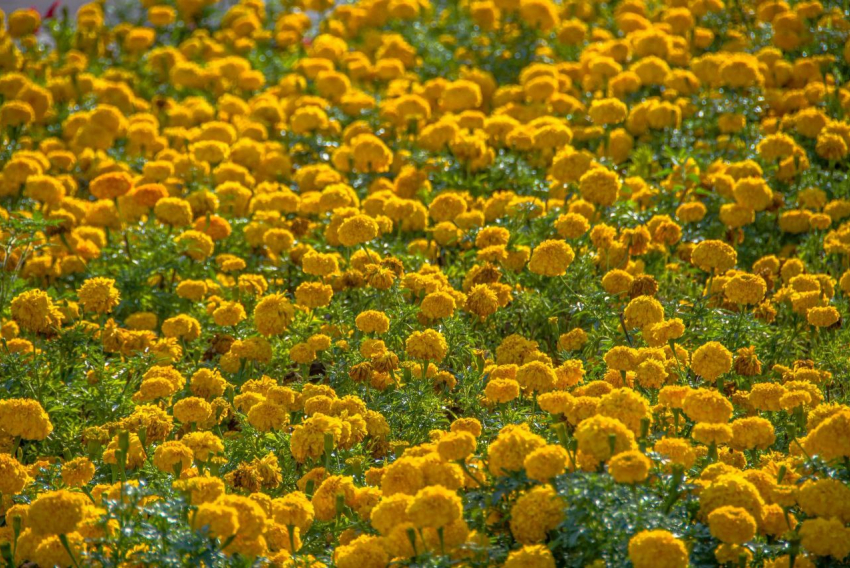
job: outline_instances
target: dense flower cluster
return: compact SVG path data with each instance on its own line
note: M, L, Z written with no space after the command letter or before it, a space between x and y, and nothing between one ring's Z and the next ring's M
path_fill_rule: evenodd
M586 0L282 0L112 0L87 4L66 17L27 9L0 14L0 554L9 566L242 566L379 568L390 565L544 567L824 566L850 562L850 379L844 316L850 293L850 121L850 16L846 3L830 1Z

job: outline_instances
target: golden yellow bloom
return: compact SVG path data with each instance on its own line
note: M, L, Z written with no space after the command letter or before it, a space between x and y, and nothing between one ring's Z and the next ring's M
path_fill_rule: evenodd
M120 298L120 293L115 287L115 280L107 278L96 277L85 281L78 291L79 302L86 311L101 314L110 312L118 305Z
M13 398L0 401L0 430L8 436L21 438L27 440L44 440L53 430L53 426L47 413L38 401L31 399L24 399Z
M24 466L15 458L6 454L0 454L0 490L3 494L10 495L14 495L20 493L31 480Z
M683 542L675 538L670 532L663 530L646 531L640 532L631 538L628 546L629 558L636 568L649 568L653 567L666 568L686 568L689 563L687 550Z
M406 513L408 518L419 528L440 528L450 524L461 517L462 511L462 502L457 493L438 485L424 488L416 493L407 507Z
M28 290L17 295L11 302L11 311L12 317L23 329L37 333L45 333L61 325L63 316L46 292L39 290Z
M27 518L28 525L34 530L44 535L67 534L72 533L83 519L87 509L91 504L87 497L82 493L75 493L65 490L45 492L34 500L30 506Z
M566 273L567 269L575 257L575 255L570 245L562 241L554 240L548 240L541 243L533 250L528 267L531 272L545 276L560 276Z
M281 294L273 294L263 298L257 305L254 310L254 323L259 333L266 336L278 335L284 332L288 328L294 317L294 309L289 300Z
M112 172L100 176L93 180L90 185L89 190L97 199L114 199L128 193L134 185L132 179L127 173L121 172Z
M732 354L721 343L712 341L705 344L694 351L691 362L691 367L693 371L707 381L712 382L732 369Z
M415 359L425 360L442 361L445 357L448 350L448 346L445 339L441 333L432 329L428 329L423 332L415 331L408 336L405 344L408 355Z

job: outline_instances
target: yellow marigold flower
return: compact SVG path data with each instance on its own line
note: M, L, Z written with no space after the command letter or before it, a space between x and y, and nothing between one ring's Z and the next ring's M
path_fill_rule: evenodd
M35 289L20 293L11 302L11 316L23 329L37 333L44 333L60 326L64 317L45 291Z
M222 505L217 503L204 503L199 506L192 519L193 527L197 530L206 529L210 536L224 540L232 536L236 535L240 527L238 511L233 507Z
M337 515L337 497L342 495L344 504L349 506L353 506L355 501L356 491L352 478L345 476L331 476L322 481L312 498L312 502L315 512L315 519L322 521L328 521L334 519Z
M237 302L222 302L213 312L213 318L216 324L220 326L235 326L247 317L245 310L241 303Z
M641 421L645 418L650 418L649 404L645 398L631 388L618 388L611 391L600 398L597 408L599 415L617 419L634 433L638 435L641 429Z
M22 101L8 101L0 105L0 124L4 127L18 127L28 125L35 121L36 116L32 107L29 103Z
M272 501L271 506L272 515L275 521L286 526L298 528L302 534L307 532L312 525L314 518L314 509L312 504L307 498L305 494L299 491L294 491Z
M624 103L618 99L611 98L596 100L592 101L588 113L592 122L602 125L617 124L625 120L628 113L628 109Z
M733 193L736 202L743 207L756 211L762 211L771 205L773 198L773 194L764 179L757 177L747 177L738 180L734 186Z
M181 441L171 441L167 441L158 446L154 452L153 459L154 466L165 473L174 474L177 467L181 472L191 467L193 460L193 451Z
M148 28L139 27L129 30L124 39L124 47L128 52L138 54L148 49L154 43L156 36L156 31Z
M659 392L659 396L658 400L659 404L663 405L670 408L683 408L685 398L694 390L687 386L664 386ZM731 408L730 410L730 417L731 415Z
M371 510L371 523L381 534L388 535L397 526L409 522L409 518L407 514L407 509L413 500L413 496L402 493L397 493L390 496L385 495L375 507Z
M618 454L611 458L608 463L608 473L619 483L623 483L630 484L641 483L647 479L649 471L651 467L651 462L644 454L637 450L630 450Z
M850 521L850 489L842 481L826 478L817 480L809 480L797 489L796 496L797 503L806 515L827 518L837 518L845 523Z
M378 224L373 218L366 215L355 215L343 221L338 230L338 236L340 243L348 247L353 247L371 241L377 237L380 231Z
M826 306L822 307L811 307L806 313L807 322L817 327L829 327L837 323L840 319L840 315L837 309L832 306Z
M747 511L754 519L761 519L764 501L755 485L736 473L721 475L712 481L700 494L700 513L705 518L718 508L725 506L731 506L740 507Z
M208 235L196 230L186 230L174 239L188 256L194 260L201 261L207 259L212 255L215 246L213 241Z
M483 100L480 86L472 81L462 79L462 80L455 81L446 86L440 98L440 106L444 111L455 112L476 108L481 105Z
M685 439L675 438L662 438L655 443L654 447L654 451L673 464L682 466L685 470L689 470L695 463L697 456L689 441Z
M421 313L430 319L440 319L450 317L454 312L456 308L456 303L455 299L451 294L442 291L430 292L425 296L420 304Z
M368 133L364 133L356 136L350 141L356 170L363 173L374 172L378 173L388 171L393 159L392 153L383 142L375 135Z
M550 444L539 448L530 453L524 460L524 467L529 478L544 483L565 472L569 457L567 452L562 446Z
M553 389L557 381L556 373L552 367L541 361L532 361L519 367L516 374L516 380L523 389L536 392L546 392Z
M503 566L505 568L555 568L555 561L549 549L544 545L535 545L531 546L523 546L522 548L510 552Z
M303 462L307 459L317 459L325 453L325 439L326 433L333 442L334 446L338 443L342 436L343 430L343 424L341 420L321 413L317 413L301 422L302 423L294 428L290 442L291 451L296 461Z
M290 129L296 134L306 134L310 132L327 130L329 124L327 114L320 108L312 105L296 109L290 118Z
M558 343L559 348L565 351L576 351L581 349L587 341L587 335L585 331L580 328L576 328L568 332L559 336Z
M406 512L408 519L420 529L425 527L436 528L444 527L461 518L462 512L462 501L455 491L451 491L439 485L426 487L417 492L408 506Z
M574 401L574 397L570 393L563 391L554 391L542 394L538 397L537 401L541 409L551 414L557 414L566 415L569 409L572 405Z
M125 324L129 329L141 331L153 331L157 328L158 320L156 314L149 312L136 312L127 317Z
M437 451L443 460L452 462L457 461L463 461L475 451L477 444L475 436L469 432L464 431L446 433L437 443Z
M755 520L746 510L739 507L729 506L715 508L708 516L708 523L712 536L727 544L743 544L755 537L757 526Z
M685 203L679 206L676 211L676 217L683 223L692 223L700 221L703 219L706 213L706 209L705 205L699 202L692 202L690 203Z
M282 294L272 294L260 300L254 310L254 322L258 332L265 336L280 335L288 328L294 317L294 308L288 299Z
M172 409L174 417L181 422L185 424L198 423L204 423L209 419L212 413L212 408L210 404L202 398L196 397L187 397L175 403Z
M657 389L662 387L668 376L668 373L664 363L654 359L648 359L638 365L636 371L636 379L639 384L645 388L650 388Z
M313 275L322 277L331 275L339 271L338 261L336 255L319 253L311 251L302 256L302 267L305 274Z
M721 423L727 423L733 412L733 405L722 394L715 390L703 389L689 389L688 391L681 393L685 395L681 403L681 407L687 416L696 422ZM661 392L674 387L666 387Z
M691 254L691 262L703 271L721 273L733 267L737 261L737 253L732 247L722 241L712 240L707 240L698 244L693 250Z
M15 495L21 492L27 484L31 481L26 469L16 458L7 454L0 454L0 491L5 495Z
M83 493L75 493L65 490L44 492L31 503L28 513L27 522L29 527L41 534L46 535L68 534L74 532L78 525L83 519L91 503Z
M635 449L636 445L634 435L623 423L616 419L602 416L594 416L581 421L576 429L575 436L578 443L578 450L590 456L595 460L601 462L607 461L611 457L619 453ZM614 444L612 449L611 441L613 437Z
M664 313L663 308L660 303L654 297L643 295L632 299L626 307L624 313L626 324L630 329L637 328L642 329L653 324L660 322L664 319Z
M79 301L83 306L86 311L100 314L110 312L114 307L118 305L120 298L120 293L114 286L115 282L113 279L97 277L86 280L80 288L78 292Z
M476 315L483 320L497 311L500 306L500 302L498 294L494 286L485 284L476 284L468 291L466 303L464 307L469 312Z
M302 306L310 308L315 308L328 306L333 296L333 290L331 286L320 282L303 282L296 288L295 295L297 303Z
M265 232L263 236L263 242L270 251L276 254L279 254L284 251L291 249L294 243L295 239L294 235L288 230L280 228L274 228Z
M614 346L604 356L605 364L611 369L619 371L632 371L636 363L637 351L631 347L623 346Z
M597 167L582 175L579 181L579 190L583 199L591 203L604 207L608 207L614 204L617 198L621 184L617 174L601 167Z
M738 274L728 281L723 291L728 300L736 304L745 305L758 304L764 297L767 287L763 277L752 274Z
M651 531L641 531L630 539L628 546L629 558L635 568L686 568L690 562L688 552L683 542L675 538L670 532L663 530L653 530Z
M230 154L230 148L228 144L219 140L202 140L192 144L190 148L192 159L197 162L202 162L210 164L216 164L226 161Z
M560 236L566 239L577 239L586 233L590 228L590 224L587 218L577 213L567 213L559 216L554 225L556 230Z
M602 279L602 288L609 294L615 296L620 295L624 295L629 291L635 278L625 270L617 269L612 269L605 274Z
M129 174L122 172L110 172L97 177L91 183L88 190L98 199L114 199L128 193L133 188L133 181Z
M263 401L252 406L247 414L248 421L253 427L262 432L282 429L289 421L289 415L285 408L277 404L272 403L268 401Z
M41 537L35 548L31 553L32 560L40 565L47 566L68 566L73 565L76 561L76 556L73 560L69 555L65 547L58 535L38 535ZM79 533L75 532L65 536L68 546L72 550L80 550L84 545L84 537Z
M357 315L355 319L355 325L362 333L370 333L385 334L389 329L390 321L388 317L382 312L374 310L366 310Z
M850 529L846 528L842 522L837 519L818 519L805 519L801 524L799 533L802 538L801 543L804 549L817 556L830 556L840 561L850 554Z
M575 255L571 246L562 241L556 240L549 240L541 242L533 251L528 266L530 271L536 274L553 277L563 275L574 259Z
M173 227L183 227L191 224L193 217L192 210L188 201L179 198L167 197L157 201L154 207L154 214L159 221Z
M127 469L135 469L143 465L147 459L147 455L139 437L136 433L129 433L129 445L126 456L125 465ZM108 445L103 455L103 462L109 464L118 464L118 453L121 449L119 445L120 442L119 437L121 435L116 435Z
M691 435L694 440L707 445L715 444L716 445L727 444L732 440L733 434L732 428L726 424L722 424L701 422L694 425Z
M388 564L391 558L382 539L378 537L369 535L361 535L353 540L349 543L339 546L334 552L335 565L341 568L355 568L384 566Z
M832 161L836 161L844 159L850 151L847 141L844 137L834 133L823 132L817 137L816 152L818 156L826 160Z
M239 536L248 540L256 538L260 536L266 525L267 516L264 510L259 503L250 498L238 495L224 495L217 500L215 504L227 507L231 507L237 511L239 528Z
M70 487L80 487L89 483L95 475L95 466L89 458L85 457L79 457L68 461L63 464L61 472L62 479L65 484Z
M549 0L520 0L519 5L521 18L531 27L546 32L556 27L559 23L560 19L558 13L557 6Z
M768 535L778 537L795 528L797 524L797 520L795 516L789 513L786 519L786 513L780 505L775 503L764 506L763 515L760 525L761 531Z
M755 384L751 389L748 397L748 401L752 406L758 410L767 411L778 411L781 409L780 402L781 397L787 392L783 385L768 382Z
M491 401L497 403L507 403L517 398L520 393L520 385L516 380L510 379L491 378L485 387L484 392L486 398Z
M526 424L508 425L501 430L496 438L490 445L488 453L489 462L487 466L493 475L504 475L510 471L518 471L523 468L525 457L536 449L545 445L545 440L530 431Z
M156 27L165 27L173 23L176 18L176 11L171 6L153 6L148 9L148 21Z
M423 332L415 331L411 333L406 340L405 347L408 354L411 358L416 359L430 361L442 361L445 357L448 350L448 346L445 339L441 333L432 329L428 329Z
M181 439L181 442L190 448L193 452L196 461L207 462L212 455L219 454L224 451L224 446L221 440L211 432L190 432Z
M771 446L775 440L774 428L772 423L767 419L759 417L748 417L746 418L739 418L731 423L733 438L730 444L732 448L741 450L754 449L764 450Z
M757 145L757 151L762 158L768 161L774 161L792 155L796 146L794 139L789 135L782 133L776 133L764 137Z
M60 180L54 177L41 175L32 175L27 178L24 191L25 195L42 203L53 206L59 205L66 195L66 191L65 187Z
M839 458L850 457L850 419L850 410L844 408L822 421L806 438L803 445L809 455L817 454L827 461L831 461Z
M297 363L301 365L306 365L316 360L316 351L306 343L297 343L289 349L289 358L293 363Z
M547 533L557 527L563 518L564 504L551 485L541 485L533 488L520 496L513 505L511 509L510 530L515 539L522 544L532 544L542 542L546 539Z
M720 342L712 341L701 346L694 351L691 362L691 369L705 380L711 382L715 381L722 375L730 371L732 367L732 355Z
M53 430L53 426L47 413L38 401L31 399L21 399L13 398L0 401L0 430L8 436L21 438L27 440L44 440Z
M185 314L180 315L166 319L162 325L162 332L166 337L182 339L190 342L199 338L201 334L201 324L194 318Z
M175 489L187 492L193 505L199 505L203 503L208 503L216 501L225 492L225 484L220 478L204 476L190 478L185 480L175 480L174 485ZM185 437L182 441L185 445Z

